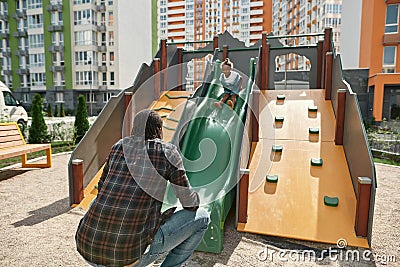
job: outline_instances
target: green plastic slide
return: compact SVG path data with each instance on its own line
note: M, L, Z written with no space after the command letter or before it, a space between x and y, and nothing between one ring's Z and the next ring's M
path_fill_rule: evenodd
M236 185L240 178L239 171L240 156L248 108L248 103L254 79L255 61L251 59L248 85L240 93L233 111L225 104L222 109L215 108L213 103L223 96L223 88L219 81L221 70L219 61L214 63L214 77L204 98L199 103L190 121L180 147L188 177L193 188L200 194L201 206L208 210L211 216L211 222L207 231L197 250L218 253L222 252L224 222L231 207L236 193ZM179 205L171 187L169 187L165 196L163 210L175 205Z

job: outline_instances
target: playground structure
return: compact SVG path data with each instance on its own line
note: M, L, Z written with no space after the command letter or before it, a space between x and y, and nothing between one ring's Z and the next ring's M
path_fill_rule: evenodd
M324 34L313 34L301 36L270 36L263 34L262 39L249 48L226 32L216 37L198 50L186 51L179 47L184 44L161 41L160 48L150 65L143 64L132 86L111 99L71 156L69 166L70 188L70 203L86 208L97 193L96 184L111 146L122 137L129 135L135 113L145 108L155 109L162 116L164 123L164 139L180 147L191 185L198 191L202 202L211 214L211 224L197 250L220 253L222 249L224 221L235 199L237 229L241 231L335 244L340 239L345 239L349 246L369 247L371 239L376 182L373 161L368 147L356 96L342 77L340 56L332 53L331 30L327 29ZM274 90L275 56L292 53L307 56L311 63L311 69L308 74L310 89L288 90ZM244 76L243 89L233 111L226 107L217 112L211 103L221 96L223 89L219 82L219 61L228 57L235 63L235 68ZM199 59L212 54L212 61L206 64L201 85L193 92L185 90L186 65L193 59ZM324 38L314 45L300 46L284 46L279 39L307 37ZM163 209L177 203L172 192L167 190Z

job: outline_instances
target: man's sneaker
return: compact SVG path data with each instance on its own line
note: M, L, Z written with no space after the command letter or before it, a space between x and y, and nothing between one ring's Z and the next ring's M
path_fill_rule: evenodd
M234 105L232 100L228 100L227 103L228 106L232 109L233 109Z

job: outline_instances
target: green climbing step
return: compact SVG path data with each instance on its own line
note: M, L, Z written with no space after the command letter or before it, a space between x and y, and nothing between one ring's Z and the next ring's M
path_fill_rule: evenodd
M285 95L283 94L279 94L281 95L277 95L277 100L281 100L279 101L285 100Z
M270 183L277 183L278 181L278 175L267 175L266 177L266 181Z
M314 166L322 166L323 164L323 160L320 158L312 158L311 161L311 165Z
M282 116L275 116L275 122L283 122L284 121L284 117Z
M337 207L339 203L339 201L338 197L334 197L324 196L324 203L326 206Z
M319 128L309 128L309 133L312 134L319 134Z
M317 112L318 111L318 107L316 106L309 106L308 108L309 112Z
M189 96L184 95L178 96L170 96L169 94L165 94L165 96L169 99L177 99L186 98L187 99L191 97Z
M272 145L272 151L275 152L282 152L283 148L283 146L281 145Z

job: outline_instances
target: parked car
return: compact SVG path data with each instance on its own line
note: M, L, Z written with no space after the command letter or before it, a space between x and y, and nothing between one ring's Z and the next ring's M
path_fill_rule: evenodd
M27 125L28 120L28 116L26 111L14 97L11 91L4 83L0 81L0 122L17 122L19 126L21 131L23 131Z

